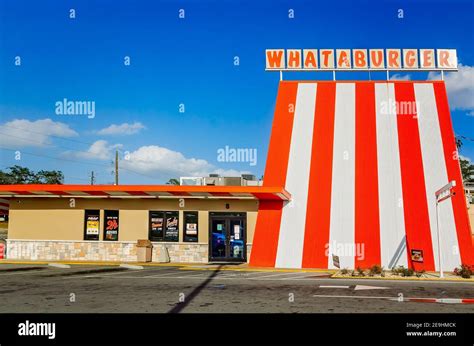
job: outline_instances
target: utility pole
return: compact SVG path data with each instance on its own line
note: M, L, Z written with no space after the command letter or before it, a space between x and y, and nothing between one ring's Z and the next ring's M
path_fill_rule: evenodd
M118 170L118 150L116 150L115 157L115 185L118 185L118 179L119 175Z
M90 179L91 177L91 183L89 184L94 185L95 182L95 178L94 171L91 171L91 175Z
M453 180L439 189L439 190L435 192L436 202L436 208L437 230L438 254L438 264L440 273L439 277L444 278L443 262L442 251L441 246L442 248L442 237L440 236L440 232L441 224L440 226L439 204L443 201L452 197L456 193L452 190L456 185L456 181Z

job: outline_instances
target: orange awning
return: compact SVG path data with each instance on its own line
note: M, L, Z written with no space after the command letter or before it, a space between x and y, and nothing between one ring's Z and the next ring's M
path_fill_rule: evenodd
M246 186L187 186L165 185L58 185L36 184L26 184L24 185L0 185L0 198L25 197L66 197L89 198L201 198L224 199L245 199L268 200L289 200L291 196L284 188L280 187Z

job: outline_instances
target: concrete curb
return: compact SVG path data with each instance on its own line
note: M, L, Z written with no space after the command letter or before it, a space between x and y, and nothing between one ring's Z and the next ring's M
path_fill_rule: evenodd
M386 277L354 276L356 277L339 275L336 273L331 276L331 278L336 279L344 279L353 280L351 279L359 280L363 279L370 280L379 280L386 281L390 280L399 281L436 281L441 282L445 281L452 282L459 282L474 283L474 278L467 279L461 278L440 278L432 277L434 278L418 277Z
M123 263L118 266L124 268L125 268L133 270L140 270L144 269L144 267L140 265L133 265L129 264Z
M71 266L67 264L61 263L51 262L47 264L49 265L47 266L63 269L67 269L71 268Z

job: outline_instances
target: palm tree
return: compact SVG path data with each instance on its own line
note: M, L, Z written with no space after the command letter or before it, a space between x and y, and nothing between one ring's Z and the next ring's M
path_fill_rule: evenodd
M174 178L170 178L166 184L169 185L180 185L180 183L178 179Z

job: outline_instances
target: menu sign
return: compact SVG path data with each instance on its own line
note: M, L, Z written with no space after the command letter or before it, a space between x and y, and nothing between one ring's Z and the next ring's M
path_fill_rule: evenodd
M104 217L105 221L104 226L104 240L109 240L116 241L118 240L119 222L119 214L117 210L105 210L104 213Z
M100 211L98 210L85 210L85 230L84 239L87 240L98 240L99 238Z
M178 212L165 212L166 224L164 239L166 241L179 241L179 231L178 224L179 216Z

